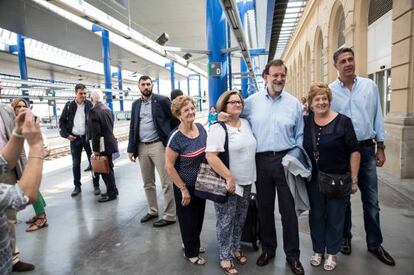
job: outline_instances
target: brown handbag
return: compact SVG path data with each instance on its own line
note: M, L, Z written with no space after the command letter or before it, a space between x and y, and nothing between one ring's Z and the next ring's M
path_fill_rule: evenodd
M107 156L97 156L93 155L92 157L91 155L91 161L92 169L94 173L105 174L109 174L110 170L109 163Z

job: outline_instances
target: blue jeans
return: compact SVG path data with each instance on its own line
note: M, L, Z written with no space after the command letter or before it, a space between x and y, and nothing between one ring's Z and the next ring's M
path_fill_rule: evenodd
M379 213L380 211L378 199L378 186L376 161L375 146L361 146L360 149L361 157L361 161L358 179L358 186L361 193L361 198L363 205L364 224L366 233L366 240L368 249L374 249L380 246L383 241L380 225L380 218ZM346 218L344 228L344 238L352 238L351 230L352 226L351 215L351 203L348 198L347 205Z
M90 166L90 157L92 153L90 146L88 142L85 137L86 136L78 136L75 140L70 142L70 146L72 159L72 168L74 180L74 185L78 187L82 186L81 185L80 178L81 180L81 159L82 151L84 148L87 155L87 156L89 164ZM94 187L99 187L99 177L97 174L93 179L93 183Z
M314 252L324 254L325 252L331 255L335 255L339 252L342 239L345 217L346 203L347 197L331 199L319 192L318 184L314 181L307 184L307 188L310 202L310 206L309 221L310 231Z

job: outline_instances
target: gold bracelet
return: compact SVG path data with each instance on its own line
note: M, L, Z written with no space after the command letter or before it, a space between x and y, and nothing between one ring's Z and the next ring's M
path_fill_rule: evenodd
M17 133L18 132L14 129L13 128L12 135L15 136L17 138L24 139L24 136L20 133L21 134Z
M30 156L29 154L28 158L31 158L44 160L44 157L36 156Z

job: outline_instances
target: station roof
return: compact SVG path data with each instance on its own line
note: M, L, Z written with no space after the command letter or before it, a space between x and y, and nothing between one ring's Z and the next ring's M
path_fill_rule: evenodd
M105 27L112 24L110 36L111 44L111 65L123 67L121 69L142 74L147 74L160 79L169 79L171 73L162 65L168 62L169 58L158 55L153 57L149 47L163 48L153 42L163 33L168 33L169 39L165 46L181 48L182 52L171 52L172 56L180 61L175 66L176 80L183 79L189 74L198 72L207 77L207 55L200 53L207 49L206 36L206 1L182 0L178 1L164 0L151 1L139 0L52 0L48 1L36 0L27 1L23 0L1 0L0 5L0 27L55 47L99 62L102 62L101 43L101 37L91 31L92 24L96 23ZM250 47L263 47L269 50L269 59L282 52L286 43L286 37L291 35L307 1L291 0L254 0L258 14L250 20L258 20L254 36L266 36L266 45L254 44ZM189 60L191 68L179 65L187 62L182 58L186 50L199 50L199 53L193 51ZM232 62L233 72L240 72L240 63L238 58L233 58ZM138 41L142 38L150 41L150 47ZM232 34L232 46L237 45L234 35ZM285 26L292 21L296 23L288 28ZM261 27L268 29L267 33L260 31ZM18 11L18 16L10 10ZM265 18L263 26L259 24ZM134 31L140 35L134 36Z

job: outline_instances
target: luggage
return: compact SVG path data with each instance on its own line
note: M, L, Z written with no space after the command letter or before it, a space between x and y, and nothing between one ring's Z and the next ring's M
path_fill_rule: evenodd
M248 212L247 215L245 223L243 229L241 240L243 242L251 243L253 247L256 251L260 248L258 247L259 235L259 224L258 209L256 195L255 193L251 193L249 200Z

